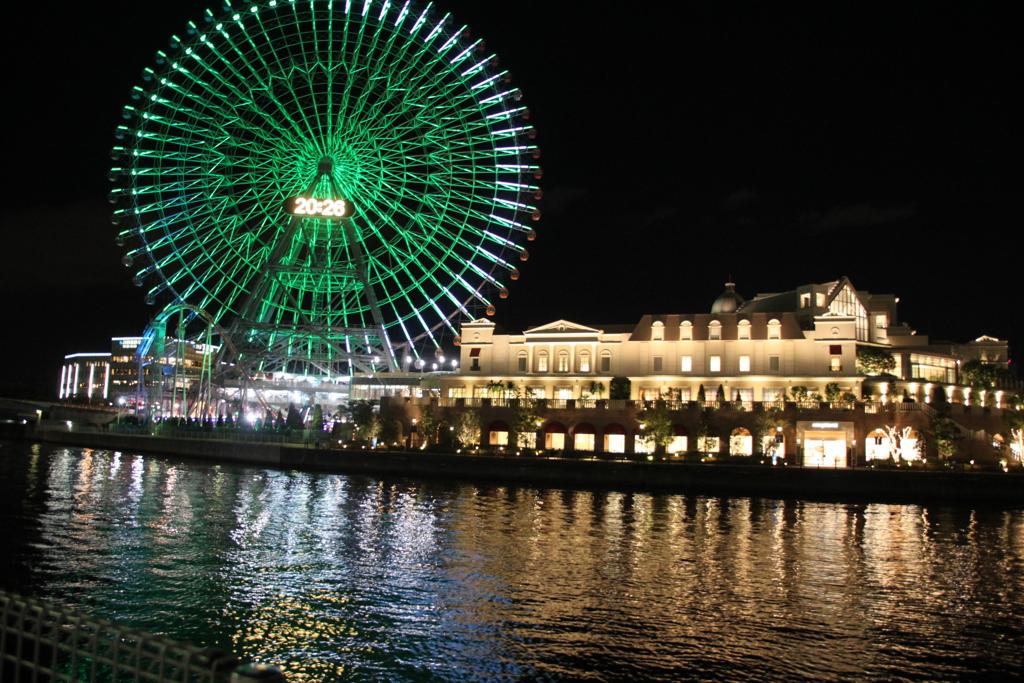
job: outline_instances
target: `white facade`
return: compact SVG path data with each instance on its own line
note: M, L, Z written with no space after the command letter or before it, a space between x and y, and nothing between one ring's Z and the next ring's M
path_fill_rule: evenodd
M866 378L857 371L857 346L886 348L896 358L897 385L878 384L877 400L899 400L905 389L915 400L930 401L936 390L945 391L949 400L957 402L967 399L963 389L956 386L958 362L974 352L1006 360L1006 343L984 337L968 345L929 345L929 339L897 321L897 297L857 291L846 277L832 283L808 285L780 294L761 294L746 302L730 286L708 313L645 315L637 325L598 329L561 319L517 334L497 334L493 322L483 318L462 326L460 372L445 380L444 397L475 398L487 396L496 382L512 382L538 398L555 399L610 398L610 381L616 376L630 379L630 399L698 400L702 387L705 401L714 401L721 386L726 401L777 401L793 395L793 387L804 387L808 398L824 397L831 382L860 400Z

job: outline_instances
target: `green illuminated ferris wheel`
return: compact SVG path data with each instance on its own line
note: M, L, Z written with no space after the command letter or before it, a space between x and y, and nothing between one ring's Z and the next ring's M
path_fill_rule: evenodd
M150 303L189 303L227 328L247 370L356 371L393 358L397 346L409 353L435 345L459 318L494 312L493 297L507 297L506 281L518 278L515 262L528 256L521 243L533 239L541 172L529 115L509 77L479 39L430 5L374 0L267 0L210 11L156 55L157 67L145 69L116 135L113 202L120 243L130 248L124 258Z

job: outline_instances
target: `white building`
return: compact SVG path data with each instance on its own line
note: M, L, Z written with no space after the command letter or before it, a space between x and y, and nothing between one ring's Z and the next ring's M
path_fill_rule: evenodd
M1005 366L1008 354L1007 343L986 336L966 345L934 344L897 320L897 297L856 290L846 277L835 282L803 286L781 294L760 294L746 302L730 283L708 313L645 315L637 325L596 328L562 320L526 330L521 334L499 334L490 320L480 319L462 326L460 374L446 381L447 397L484 397L489 383L510 381L532 390L535 398L576 399L591 397L591 382L601 383L607 398L612 377L629 378L631 399L697 400L702 386L706 401L715 401L721 385L727 401L777 401L793 395L793 387L804 387L807 397L824 396L830 383L860 399L867 381L878 400L903 398L903 389L919 401L932 402L936 390L943 390L951 402L967 402L966 389L957 385L958 364L977 357ZM895 357L897 382L877 382L857 371L857 349L867 346L885 349Z
M750 425L719 433L713 449L698 445L695 438L700 411L728 401L730 411L750 414L758 402L796 411L785 428L788 452L801 451L803 464L844 465L850 456L882 457L889 439L879 428L887 422L879 412L916 411L913 430L901 438L905 458L917 451L914 442L936 413L926 403L977 404L979 398L959 382L961 364L975 359L1007 368L1008 343L986 336L966 344L934 343L897 319L898 297L857 290L846 277L833 282L801 286L789 292L762 294L745 301L731 283L706 313L644 315L636 325L592 327L562 319L515 334L502 334L490 320L482 319L462 325L459 373L443 379L440 406L486 408L483 443L500 445L506 437L495 399L528 395L541 400L549 422L538 426L538 438L544 434L544 447L621 452L644 449L640 423L613 411L642 410L649 400L664 399L676 412L678 442L667 450L714 450L727 441L731 453L751 453ZM859 372L858 351L869 348L881 350L896 364L884 377ZM959 407L951 413L971 433L982 425L972 411ZM980 404L998 408L1007 389L995 389ZM551 411L565 411L563 420Z

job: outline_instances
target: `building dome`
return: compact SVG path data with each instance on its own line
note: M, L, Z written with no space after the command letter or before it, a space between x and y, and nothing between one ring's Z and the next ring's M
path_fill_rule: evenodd
M714 302L711 309L711 313L715 314L720 313L734 313L745 303L745 299L734 291L735 283L726 283L726 291L721 294Z

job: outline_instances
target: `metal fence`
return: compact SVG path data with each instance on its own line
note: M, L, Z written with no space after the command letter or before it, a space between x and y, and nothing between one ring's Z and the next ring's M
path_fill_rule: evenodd
M125 682L146 683L206 683L262 681L276 683L286 680L278 669L261 665L239 665L238 659L231 654L203 649L162 636L154 635L103 619L89 617L57 606L0 590L0 658L0 681L15 683Z

